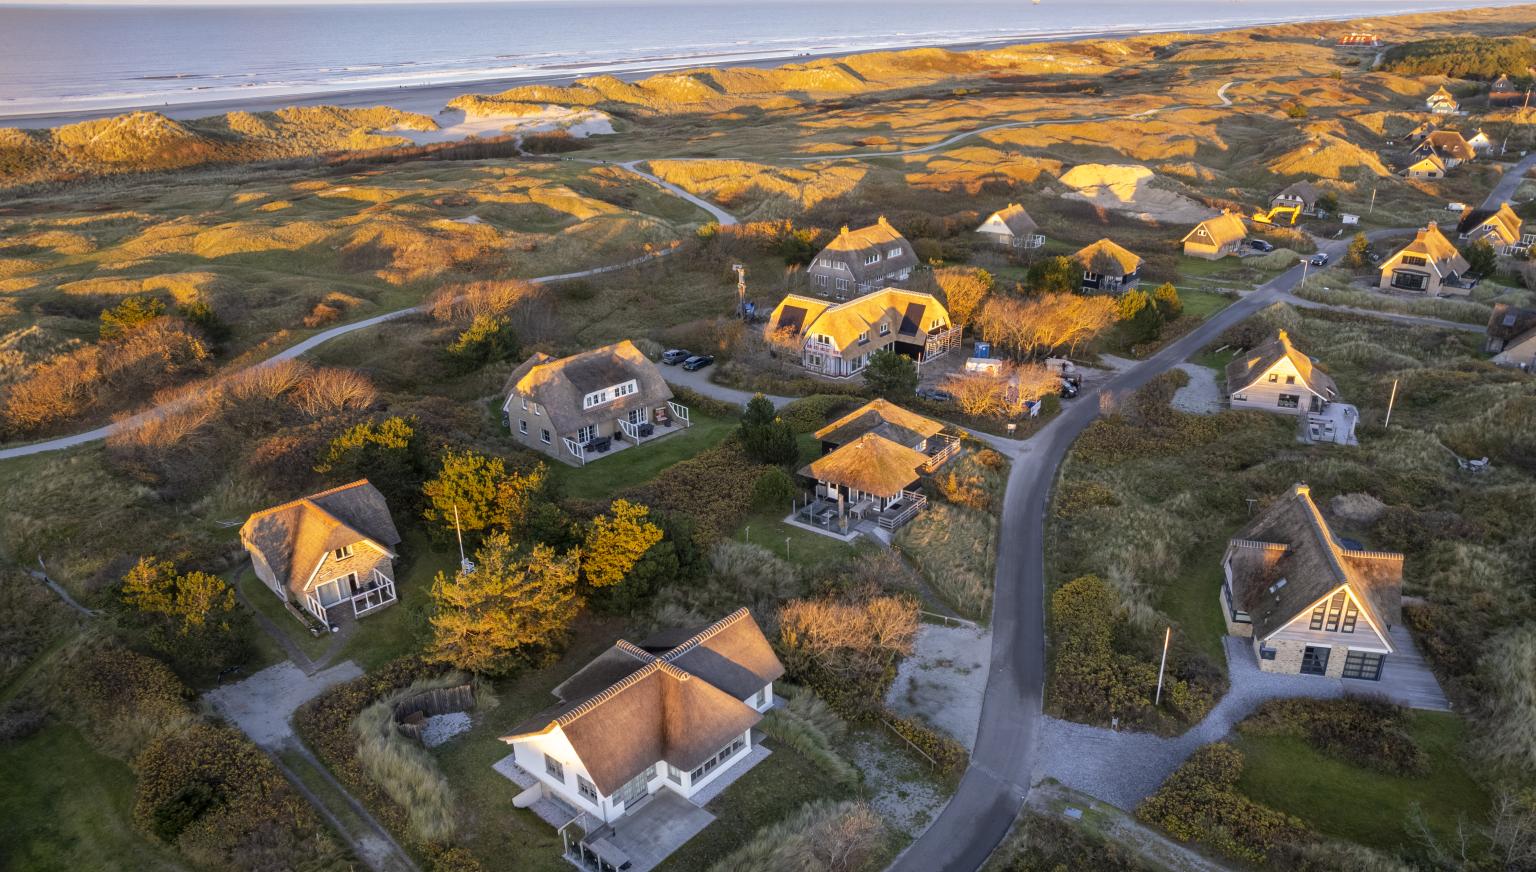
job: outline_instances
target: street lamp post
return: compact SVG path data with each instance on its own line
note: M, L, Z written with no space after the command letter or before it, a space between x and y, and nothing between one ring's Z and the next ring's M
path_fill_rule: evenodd
M1311 260L1310 258L1301 258L1300 263L1303 267L1303 275L1296 289L1303 289L1306 281Z

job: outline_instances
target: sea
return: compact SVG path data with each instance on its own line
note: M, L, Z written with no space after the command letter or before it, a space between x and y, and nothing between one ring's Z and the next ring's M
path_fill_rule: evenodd
M1117 35L1517 4L1512 0L948 0L524 0L517 2L434 2L254 5L0 5L0 119L422 86L514 81L569 81L571 77L607 73L627 76L678 68L932 45L986 45L1100 34Z

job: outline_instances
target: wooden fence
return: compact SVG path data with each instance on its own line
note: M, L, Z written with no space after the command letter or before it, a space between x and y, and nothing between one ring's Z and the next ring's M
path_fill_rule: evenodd
M399 701L394 708L394 720L401 733L418 741L422 740L426 720L431 716L471 710L475 704L473 687L469 683L460 686L430 690Z

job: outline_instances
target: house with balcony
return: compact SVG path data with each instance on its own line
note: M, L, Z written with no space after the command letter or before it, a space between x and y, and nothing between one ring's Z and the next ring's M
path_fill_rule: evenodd
M1189 232L1182 240L1184 255L1209 260L1217 260L1237 253L1247 234L1246 226L1240 216L1224 210L1221 215L1206 219Z
M749 611L745 607L702 629L664 632L636 644L622 639L553 690L557 703L520 724L500 740L512 746L511 756L494 767L524 789L513 800L518 808L533 808L558 828L566 857L580 867L594 869L650 868L714 820L702 807L722 787L765 757L753 729L775 702L774 684L785 670Z
M863 372L873 352L888 348L922 363L960 348L962 328L952 325L947 309L931 294L888 288L841 303L794 294L785 297L772 312L766 329L770 344L797 352L805 370L832 378L848 378Z
M240 542L250 557L255 575L302 621L312 618L325 628L372 613L397 601L393 566L400 538L381 491L364 479L252 514L240 529Z
M1004 209L993 212L975 232L994 247L1015 251L1038 249L1045 244L1045 236L1039 233L1038 225L1019 203L1010 203Z
M636 447L686 428L690 423L689 408L677 402L656 364L648 359L629 339L561 359L537 352L516 368L508 379L502 413L503 423L521 444L568 464L581 466L620 450Z
M1139 271L1143 263L1142 258L1107 238L1098 241L1076 252L1073 257L1083 269L1081 290L1086 293L1094 292L1118 294L1136 288L1140 279Z
M1397 651L1391 630L1400 623L1404 555L1346 547L1332 532L1304 484L1297 484L1263 510L1230 540L1222 559L1223 581L1219 596L1229 635L1250 638L1258 665L1263 671L1373 681L1381 680L1386 660Z
M853 230L844 225L839 233L815 258L805 272L811 289L817 295L842 300L866 294L907 281L919 262L911 244L881 216L876 224Z
M1307 443L1359 444L1355 433L1359 413L1354 406L1339 401L1336 383L1309 358L1294 347L1287 332L1281 329L1275 338L1233 359L1226 368L1226 389L1230 407L1235 410L1253 410L1293 416L1298 419L1299 437Z
M1485 241L1499 254L1507 256L1523 256L1529 249L1536 236L1524 233L1524 221L1514 211L1506 201L1496 209L1472 208L1464 209L1456 229L1460 240L1465 243Z
M1435 223L1431 222L1423 229L1419 230L1413 240L1380 263L1379 288L1424 293L1431 296L1450 295L1467 295L1471 288L1462 279L1470 266L1457 249L1444 235Z

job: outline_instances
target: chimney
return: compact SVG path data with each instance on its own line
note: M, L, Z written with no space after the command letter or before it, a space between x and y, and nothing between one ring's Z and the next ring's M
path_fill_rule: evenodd
M842 236L846 236L849 232L849 228L846 224L841 227L840 234Z
M889 227L889 223L884 215L878 217L877 222L879 226Z
M1310 486L1304 483L1296 483L1293 490L1296 496L1306 496L1310 498Z

